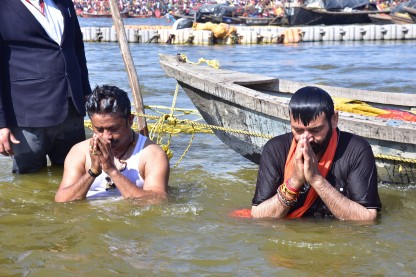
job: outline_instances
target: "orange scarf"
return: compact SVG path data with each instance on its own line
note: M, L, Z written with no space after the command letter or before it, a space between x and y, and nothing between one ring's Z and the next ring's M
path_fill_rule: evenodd
M328 144L327 148L318 165L318 169L322 176L326 178L333 161L334 156L336 151L338 139L338 134L336 130L337 129L333 129L332 135ZM289 219L301 217L312 205L318 196L315 190L311 187L309 191L305 201L303 205L285 217ZM293 137L292 142L286 162L285 167L284 176L284 180L286 180L292 176L294 171L293 167L293 163L294 155L296 149L297 143Z

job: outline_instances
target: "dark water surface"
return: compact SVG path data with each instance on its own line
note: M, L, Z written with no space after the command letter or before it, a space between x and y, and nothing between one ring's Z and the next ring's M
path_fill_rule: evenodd
M53 199L62 175L62 168L50 167L39 173L19 176L10 174L11 158L0 157L0 276L249 276L414 276L416 272L414 223L416 219L416 190L414 185L396 187L381 185L379 189L384 208L376 224L363 224L330 220L238 220L228 217L228 213L236 208L250 207L258 167L227 148L213 135L197 134L189 151L180 165L172 170L170 181L170 202L155 206L143 206L137 201L112 199L61 204L54 203ZM327 43L311 43L292 46L277 45L231 46L181 46L146 44L130 44L131 50L138 72L145 104L170 106L176 82L165 76L158 63L158 53L185 53L191 61L197 61L200 57L219 60L223 68L234 69L307 82L395 92L415 92L416 60L415 41L384 42ZM128 91L129 87L118 45L113 43L87 43L86 48L91 84L114 84ZM189 142L190 135L173 136L174 164ZM182 91L175 106L185 108L195 108Z

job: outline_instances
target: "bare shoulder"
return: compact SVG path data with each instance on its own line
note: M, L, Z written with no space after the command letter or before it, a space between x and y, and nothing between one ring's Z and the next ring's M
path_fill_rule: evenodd
M142 175L145 179L145 185L147 188L161 185L165 190L167 185L170 168L169 161L167 156L164 150L157 144L153 142L148 138L145 143L142 151L140 160L139 165L139 169Z
M142 157L149 161L155 159L163 159L167 158L165 151L157 144L151 140L149 139L147 139L143 147L143 150Z
M66 160L85 160L86 153L89 153L89 139L87 139L76 144L72 147L67 156Z
M81 153L81 152L84 153L88 152L89 148L90 140L88 139L83 141L82 141L76 144L71 148L70 152Z
M73 146L70 151L66 157L64 167L64 171L63 176L60 187L64 188L71 185L82 176L85 172L85 165L87 161L87 153L89 153L89 140L85 140L78 143Z
M143 189L152 191L160 194L165 195L167 191L168 182L170 171L170 167L168 158L164 150L157 144L153 142L149 139L147 139L144 145L139 163L139 169L140 173L144 180L144 184Z

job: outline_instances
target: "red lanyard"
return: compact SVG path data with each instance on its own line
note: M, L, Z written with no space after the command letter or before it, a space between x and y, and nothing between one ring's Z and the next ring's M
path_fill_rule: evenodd
M44 17L45 15L45 5L44 0L39 0L40 11L39 9L36 10L39 10ZM26 0L27 2L36 8L31 1L27 0Z

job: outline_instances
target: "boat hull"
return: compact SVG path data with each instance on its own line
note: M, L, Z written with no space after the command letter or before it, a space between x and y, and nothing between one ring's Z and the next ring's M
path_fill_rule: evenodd
M411 17L406 14L395 13L390 15L395 24L412 24L414 23Z
M241 24L243 23L241 19L242 18L237 17L225 16L219 16L211 15L210 18L211 22L213 23L220 24L218 23L235 24Z
M279 17L245 17L241 16L239 17L243 24L244 24L248 26L257 26L276 25L284 25L284 18L283 16Z
M373 14L381 13L381 11L364 11L342 12L333 12L324 10L305 7L294 7L292 15L288 16L289 25L297 26L298 25L339 25L356 24L360 24L371 23L371 20L368 15Z
M394 21L389 14L372 14L368 16L371 19L372 23L379 25L394 24L396 23Z
M403 7L403 10L408 13L413 22L416 23L416 8L407 7Z
M112 16L112 14L110 13L94 13L86 12L82 12L78 15L84 18L111 18ZM126 18L130 16L129 15L128 12L121 12L120 15L122 18Z
M265 115L254 112L243 107L238 107L227 101L192 87L184 83L180 82L179 83L198 110L201 115L208 124L234 130L239 130L250 133L262 134L262 129L273 130L276 134L283 133L290 131L289 122L284 120L273 120L273 118L265 118ZM235 133L213 130L216 136L225 144L236 152L254 163L259 164L262 147L268 141L269 137L257 137L249 135L243 135ZM263 124L268 125L263 128L259 128Z

